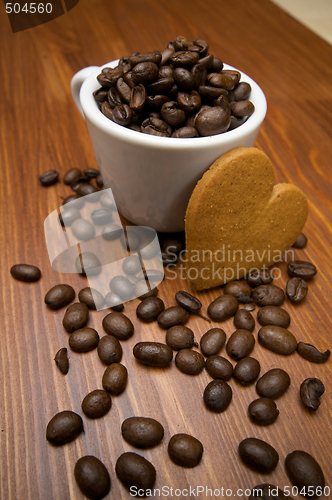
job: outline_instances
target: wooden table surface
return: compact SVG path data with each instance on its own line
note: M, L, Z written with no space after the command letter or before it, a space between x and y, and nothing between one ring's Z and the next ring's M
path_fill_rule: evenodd
M309 285L309 295L298 308L285 301L284 307L291 315L291 330L299 340L312 343L322 350L331 349L332 281L331 249L332 67L332 47L267 0L237 0L233 2L205 0L111 0L80 0L79 4L64 16L38 27L13 34L3 7L1 7L0 108L1 131L0 164L1 221L0 228L1 262L0 311L1 320L0 385L1 500L63 500L84 498L74 480L73 469L78 458L89 453L103 460L111 475L112 489L107 498L127 499L131 496L115 476L115 461L124 451L137 451L121 439L121 422L131 415L155 417L165 428L164 441L154 449L138 452L152 462L157 470L156 488L195 489L186 498L223 498L222 493L197 492L197 486L232 491L231 498L246 499L237 489L248 489L259 483L268 482L283 487L290 485L284 466L285 456L297 448L311 453L322 466L328 486L332 487L332 464L330 446L332 431L331 361L323 365L312 364L295 354L285 358L256 345L252 355L260 361L262 374L272 367L285 368L291 376L291 388L276 402L281 414L275 424L264 428L252 424L247 415L248 404L257 397L254 385L243 388L232 380L233 402L224 414L212 414L203 406L202 393L210 378L205 372L196 377L185 376L174 367L160 371L138 365L132 354L133 345L142 340L164 341L164 332L155 324L141 324L136 317L137 300L127 303L125 311L135 324L135 335L123 345L123 362L129 370L129 381L126 391L113 399L113 408L104 418L93 421L83 416L85 433L68 445L54 449L45 439L46 424L55 413L69 408L82 415L81 401L89 391L100 387L104 369L95 351L81 355L70 351L70 371L65 377L57 370L53 358L60 347L68 346L68 335L62 328L63 309L55 312L45 307L44 296L50 287L68 281L77 292L87 284L83 276L58 274L50 267L44 236L43 222L47 215L61 204L61 197L72 193L62 182L45 189L38 183L38 176L46 170L55 169L62 175L71 167L96 168L96 162L86 127L71 98L70 81L75 72L88 65L100 65L133 52L164 48L170 40L181 34L189 39L202 38L209 42L211 52L230 64L241 69L259 83L268 98L268 113L256 143L274 162L277 182L292 182L303 190L309 201L309 215L304 231L308 238L307 248L295 251L296 257L313 262L319 272ZM264 439L276 448L281 458L273 474L263 475L252 471L240 462L237 449L239 442L248 436ZM204 445L204 455L199 467L183 470L168 459L167 444L171 436L179 431L195 435ZM306 377L319 377L327 387L319 410L311 415L304 410L299 399L299 386ZM42 280L33 284L14 281L9 272L12 265L22 262L36 264L42 271ZM174 305L174 293L180 289L189 290L188 285L179 280L162 282L159 294L167 306ZM197 341L210 326L203 319L191 317L187 325L194 330ZM103 334L101 323L106 311L90 312L89 324ZM221 293L220 288L198 294L205 310L210 301ZM229 336L234 329L231 319L221 325ZM283 262L280 284L284 286L287 278Z

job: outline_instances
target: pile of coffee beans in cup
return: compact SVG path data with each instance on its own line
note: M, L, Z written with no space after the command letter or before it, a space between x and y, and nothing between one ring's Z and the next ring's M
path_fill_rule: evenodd
M225 69L222 61L209 52L209 45L205 40L197 39L189 41L184 36L178 36L163 50L144 53L135 52L130 56L123 56L114 68L107 67L96 77L101 86L93 94L103 115L117 124L139 132L162 137L187 138L211 136L235 129L256 111L250 99L251 87L249 83L241 81L241 73L236 70Z

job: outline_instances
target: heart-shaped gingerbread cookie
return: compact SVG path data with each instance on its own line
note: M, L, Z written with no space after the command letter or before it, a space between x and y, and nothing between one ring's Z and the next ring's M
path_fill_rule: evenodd
M185 223L186 231L186 274L193 287L197 290L207 289L243 277L251 270L270 266L275 262L280 261L285 251L289 249L303 229L308 213L307 200L302 191L294 185L285 183L274 185L274 170L270 159L262 152L256 148L247 148L241 147L229 151L216 160L195 187L188 204Z

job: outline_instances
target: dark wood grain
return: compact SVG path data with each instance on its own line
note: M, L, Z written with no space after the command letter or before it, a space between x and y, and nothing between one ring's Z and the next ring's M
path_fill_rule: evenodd
M262 373L273 367L285 368L291 376L291 387L277 403L281 415L273 426L261 428L251 423L247 415L248 404L257 397L254 386L242 388L232 380L233 400L227 411L220 415L209 413L203 405L202 393L210 378L205 372L196 377L185 376L175 368L160 370L139 366L132 356L133 345L140 340L164 341L165 332L155 324L141 324L136 318L137 300L127 304L125 311L135 324L135 336L123 344L123 361L130 371L127 391L113 399L113 407L108 415L96 421L84 419L85 433L68 445L55 449L45 439L46 424L56 412L67 409L81 413L81 401L88 392L100 386L104 369L95 351L81 355L69 351L70 369L65 377L57 370L53 358L60 347L67 346L68 336L61 325L64 310L51 311L44 304L45 293L55 284L70 282L77 292L87 284L83 277L57 274L49 264L43 229L44 218L61 204L61 197L71 193L62 183L43 189L37 178L45 170L56 169L63 175L70 167L97 167L86 127L71 98L69 86L73 74L87 65L100 65L137 50L162 49L177 35L208 40L212 53L248 74L264 89L268 103L268 113L256 143L274 162L277 182L290 182L299 186L308 197L309 215L305 228L309 242L305 250L296 250L294 255L317 265L318 274L310 284L306 302L297 307L284 303L292 318L290 329L299 340L312 343L322 350L331 348L332 280L331 250L332 66L332 47L267 0L236 0L232 2L205 0L111 0L80 0L79 4L64 16L39 27L13 34L2 5L0 9L1 34L0 167L1 224L0 229L1 263L0 311L1 320L0 383L0 498L14 500L62 500L83 498L74 480L73 469L78 458L86 454L95 455L104 462L112 477L112 490L108 498L127 499L129 494L116 478L114 467L117 457L125 451L136 451L121 438L120 425L125 418L135 415L157 418L165 427L165 438L157 448L138 452L152 461L157 470L156 488L166 486L180 489L199 486L232 489L233 498L246 499L235 491L267 481L282 487L290 484L284 469L284 458L293 450L302 449L316 457L324 471L327 485L332 488L330 441L332 437L331 361L324 365L311 364L295 354L289 357L278 356L256 344L253 355L261 361ZM239 461L237 446L241 440L253 436L266 440L276 448L281 461L274 472L267 476L252 472ZM201 464L195 469L182 469L171 462L166 454L169 437L178 432L188 432L202 441L205 450ZM309 376L320 377L326 386L320 409L312 415L304 411L299 400L299 384ZM42 268L42 280L32 284L15 281L9 274L11 266L20 262L31 263ZM175 291L189 287L179 279L164 281L160 287L160 296L167 306L173 305ZM203 320L192 316L188 323L198 341L209 325ZM101 323L106 311L90 312L89 324L103 334ZM198 294L204 309L221 291L216 289ZM224 498L215 494L195 492L186 498ZM229 336L234 328L231 319L221 325ZM286 270L283 262L281 285L286 284Z

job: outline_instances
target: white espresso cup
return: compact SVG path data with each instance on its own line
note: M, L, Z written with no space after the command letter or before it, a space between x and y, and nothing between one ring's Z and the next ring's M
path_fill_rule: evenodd
M115 123L102 114L92 93L101 87L96 78L104 67L115 67L119 61L112 61L100 67L95 66L84 68L73 76L71 83L72 95L79 110L86 122L98 164L105 186L111 188L119 211L132 223L142 226L147 226L161 232L178 232L184 230L184 220L188 201L197 182L211 165L219 156L235 147L252 147L265 117L267 106L264 94L259 86L248 76L241 72L241 80L250 83L252 91L249 98L255 106L255 111L241 126L233 130L213 136L193 138L172 138L153 136L128 129ZM223 69L236 69L225 64Z

